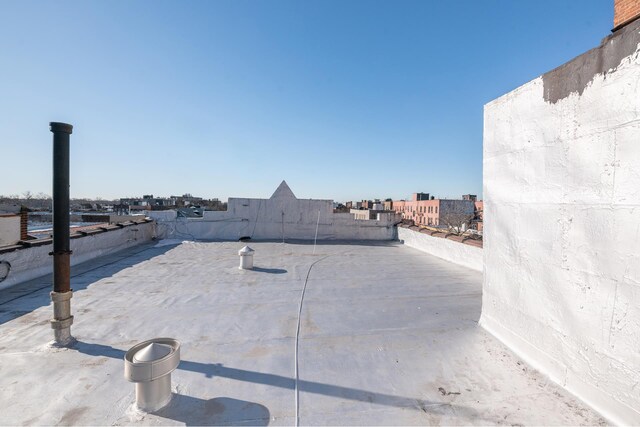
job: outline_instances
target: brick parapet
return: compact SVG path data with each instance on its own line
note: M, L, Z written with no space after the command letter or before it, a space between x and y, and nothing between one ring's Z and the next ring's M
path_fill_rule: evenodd
M614 5L614 31L631 22L640 17L640 0L615 0Z

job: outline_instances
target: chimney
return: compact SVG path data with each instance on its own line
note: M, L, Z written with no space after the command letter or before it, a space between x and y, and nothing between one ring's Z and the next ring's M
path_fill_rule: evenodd
M73 293L70 287L70 258L71 252L70 248L69 179L69 169L70 135L74 126L65 123L51 122L50 129L53 134L53 253L53 290L50 294L53 304L54 317L51 321L51 327L54 331L54 345L61 347L71 346L74 342L70 329L74 318L71 314L70 301Z
M624 26L629 23L640 17L640 0L614 0L614 27L612 31L616 31Z
M22 206L20 210L20 241L24 241L28 239L28 213L29 209L24 206Z

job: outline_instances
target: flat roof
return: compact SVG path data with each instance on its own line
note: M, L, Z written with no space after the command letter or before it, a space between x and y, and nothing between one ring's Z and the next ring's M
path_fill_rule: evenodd
M50 278L42 278L0 292L0 424L146 425L209 424L292 425L298 416L301 425L467 425L471 424L552 425L605 424L605 420L518 358L477 324L481 310L482 275L395 242L373 243L348 242L317 245L297 243L249 242L255 251L253 271L238 270L238 252L247 242L190 242L161 244L144 245L72 268L72 311L76 318L71 332L79 342L71 349L55 349L46 344L52 339L49 302ZM123 378L123 354L134 344L157 336L180 339L182 361L172 376L173 400L158 413L146 414L135 410L134 385Z

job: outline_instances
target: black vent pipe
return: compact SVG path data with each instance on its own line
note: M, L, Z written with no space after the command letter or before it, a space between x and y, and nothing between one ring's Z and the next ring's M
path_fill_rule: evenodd
M51 122L50 129L53 134L53 265L53 290L50 295L53 302L54 315L50 325L54 331L54 344L60 346L68 346L74 342L70 332L70 328L73 322L70 307L70 300L72 296L72 291L70 287L70 225L69 172L70 135L74 126L65 123Z

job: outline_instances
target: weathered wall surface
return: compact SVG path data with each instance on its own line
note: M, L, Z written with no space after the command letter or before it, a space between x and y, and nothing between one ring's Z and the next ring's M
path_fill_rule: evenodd
M71 239L71 265L75 265L89 260L150 241L155 237L155 226L153 222L131 225L120 229L77 238ZM52 273L53 269L52 257L48 254L52 251L52 244L22 249L0 254L0 261L8 261L11 266L10 274L4 281L0 282L0 289L41 276Z
M640 21L603 40L602 46L486 105L484 136L484 191L485 203L484 254L485 270L481 324L534 365L615 422L640 425L640 95Z
M0 216L0 246L5 245L10 245L14 244L20 240L20 216L14 215L10 216Z
M228 198L228 211L205 211L203 218L176 218L176 211L150 211L149 216L158 222L158 232L162 237L213 240L238 240L241 236L259 240L273 240L290 239L313 240L318 229L317 240L393 240L396 236L394 222L396 218L394 214L382 215L380 220L358 221L350 213L333 213L333 204L332 200L297 199L284 182L270 199Z
M284 206L285 216L282 215L283 206L275 206L265 203L265 199L229 199L229 207L234 200L246 205L242 212L226 211L205 211L204 218L176 218L176 211L149 211L149 216L157 221L159 235L164 238L172 238L202 240L237 240L241 237L250 237L257 240L281 240L284 234L284 239L313 240L318 226L318 240L392 240L396 238L394 215L384 216L380 220L358 221L350 213L338 213L328 212L320 206L310 203L306 206ZM320 219L318 224L318 213L320 209Z
M406 228L398 227L398 239L402 241L406 245L446 260L469 268L481 272L483 271L483 249L462 243L449 240L443 238L435 237Z

